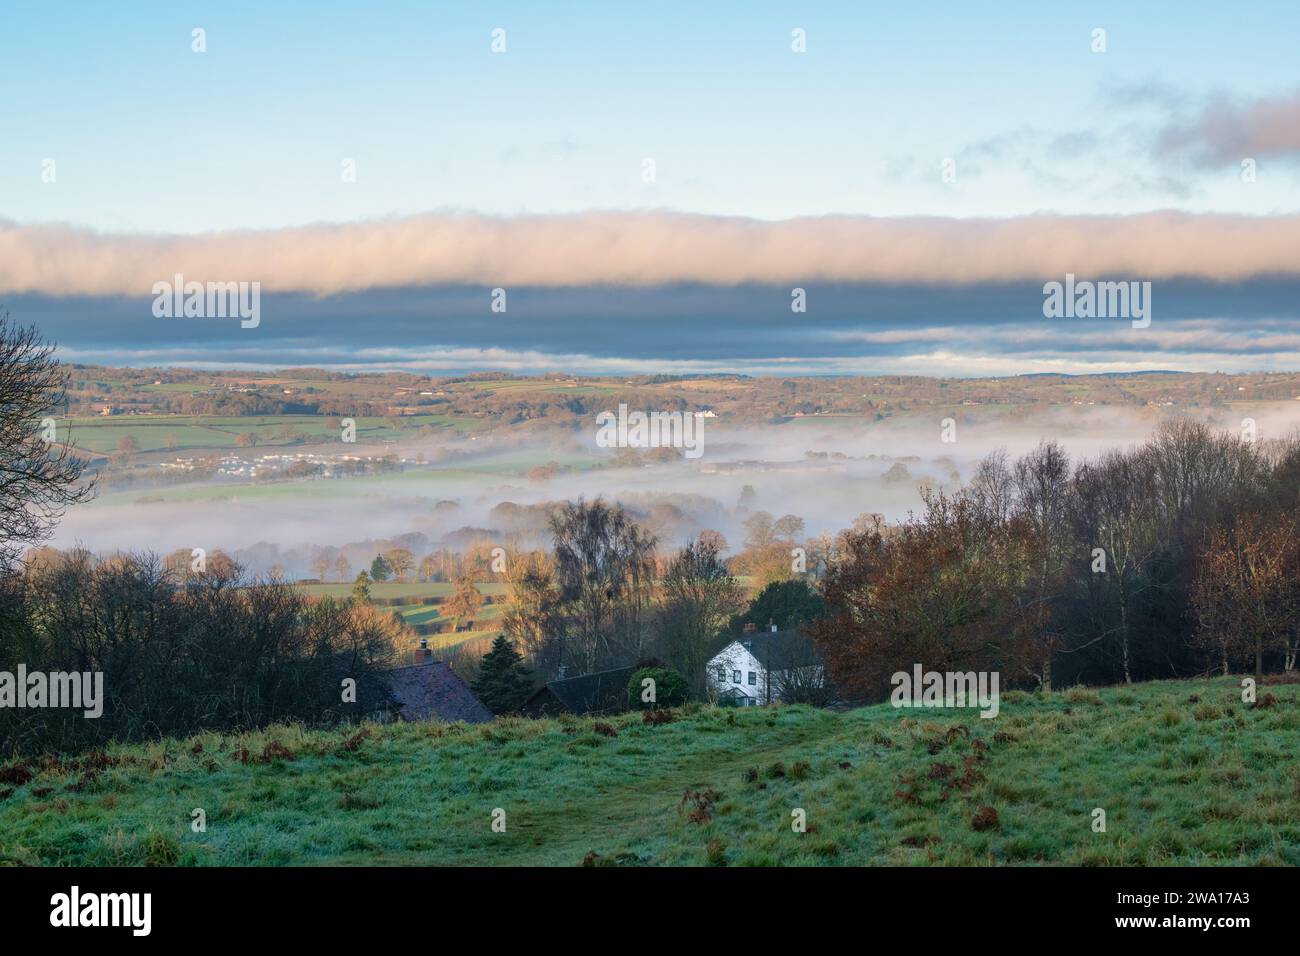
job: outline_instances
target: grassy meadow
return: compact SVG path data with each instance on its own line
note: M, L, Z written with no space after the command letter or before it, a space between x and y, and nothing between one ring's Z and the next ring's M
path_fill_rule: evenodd
M794 705L740 710L692 705L670 723L646 726L639 714L550 720L505 719L486 726L415 724L314 731L285 726L237 737L205 736L5 766L0 772L0 864L161 865L473 864L488 865L987 865L1014 864L1109 865L1300 865L1300 684L1262 685L1258 708L1241 703L1237 680L1217 678L1035 695L1005 692L999 716L981 720L975 711L897 710L885 704L841 713ZM206 832L191 831L193 809L206 811ZM1094 808L1106 810L1106 832L1093 832ZM504 834L489 826L497 807L507 814ZM791 829L795 809L806 811L806 833Z

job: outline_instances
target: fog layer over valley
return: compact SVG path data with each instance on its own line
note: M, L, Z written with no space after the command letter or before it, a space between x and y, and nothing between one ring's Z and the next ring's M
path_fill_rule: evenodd
M862 513L878 513L895 522L920 507L925 489L953 492L969 480L978 461L999 448L1016 457L1048 438L1063 444L1075 461L1143 441L1163 419L1185 414L1239 435L1247 418L1254 421L1258 440L1283 437L1300 425L1300 403L1261 402L1182 411L1166 407L984 406L943 413L931 409L878 421L810 415L778 424L735 428L705 419L702 457L686 461L676 451L596 447L596 425L576 430L558 427L501 429L472 438L431 438L378 445L330 443L310 446L296 453L317 458L391 456L388 471L354 477L237 477L188 482L171 470L167 481L105 487L94 502L69 510L51 544L62 549L78 545L96 551L224 550L254 573L307 577L318 551L339 549L359 568L383 546L396 543L421 553L437 549L460 551L485 543L526 548L548 545L546 504L600 496L622 503L658 536L664 548L674 547L707 528L723 533L735 553L744 539L743 521L757 510L803 518L805 538L841 531ZM284 450L247 448L238 455L249 462ZM151 466L161 474L175 455L162 455Z

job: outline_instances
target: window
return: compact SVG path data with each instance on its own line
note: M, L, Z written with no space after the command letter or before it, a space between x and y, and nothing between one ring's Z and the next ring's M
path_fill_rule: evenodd
M741 683L741 670L733 670L733 683L737 684Z
M726 682L726 669L723 667L717 667L717 680L720 682Z
M752 671L748 671L748 683L751 687L756 685L756 673Z

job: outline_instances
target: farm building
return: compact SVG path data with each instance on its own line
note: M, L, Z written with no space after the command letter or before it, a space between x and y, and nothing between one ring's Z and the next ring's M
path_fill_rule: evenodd
M628 708L627 688L635 668L625 667L568 678L562 678L551 681L536 691L525 701L522 710L525 715L534 717L551 716L562 713L597 714L622 711Z
M707 686L719 703L740 706L762 705L777 700L808 699L824 685L823 668L815 647L805 635L796 630L781 631L773 627L769 631L748 633L731 642L707 663Z
M492 721L495 717L445 662L432 660L432 653L427 647L427 642L422 640L420 649L416 651L416 663L387 670L388 688L396 704L392 717L406 721L420 721L437 720L479 723Z

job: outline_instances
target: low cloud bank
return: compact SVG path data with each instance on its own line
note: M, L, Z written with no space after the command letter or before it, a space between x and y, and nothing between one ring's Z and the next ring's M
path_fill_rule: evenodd
M232 231L191 236L111 234L63 225L25 225L0 221L0 292L56 295L146 295L154 283L182 273L190 281L261 281L266 291L327 295L371 289L444 284L557 287L600 285L651 286L682 283L902 282L960 284L1057 278L1065 274L1239 281L1259 276L1300 273L1300 217L1161 212L1127 216L1040 215L999 219L814 217L777 221L659 212L491 217L466 213L443 213L346 224L324 224L265 231Z

